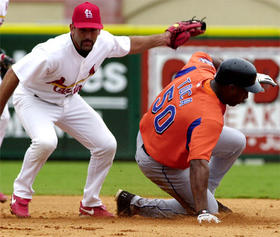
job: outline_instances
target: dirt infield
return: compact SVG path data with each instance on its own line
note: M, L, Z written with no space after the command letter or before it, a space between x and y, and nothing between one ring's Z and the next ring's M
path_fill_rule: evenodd
M32 217L27 219L19 219L10 214L9 209L9 203L0 204L0 236L10 237L25 236L73 236L77 237L94 236L102 237L109 236L174 236L178 237L183 236L206 236L210 237L225 236L236 237L258 236L280 237L280 200L230 199L219 200L233 209L234 213L220 216L222 223L216 224L208 224L199 225L195 218L188 217L168 220L137 217L127 218L111 218L107 219L101 218L80 218L78 215L79 202L82 197L76 196L35 196L30 204L30 213ZM111 212L116 212L116 207L113 197L103 197L103 202Z

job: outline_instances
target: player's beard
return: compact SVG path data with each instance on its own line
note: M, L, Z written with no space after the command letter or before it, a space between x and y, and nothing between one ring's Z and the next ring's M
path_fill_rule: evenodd
M89 39L81 41L80 48L82 51L89 52L92 50L93 44L94 44L92 40L87 40Z

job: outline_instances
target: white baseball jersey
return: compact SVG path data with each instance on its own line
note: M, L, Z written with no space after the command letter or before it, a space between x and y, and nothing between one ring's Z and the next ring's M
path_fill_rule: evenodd
M28 54L11 67L19 79L20 82L14 93L23 93L33 94L45 101L59 105L64 105L67 101L67 97L80 91L88 78L94 74L102 63L107 58L125 56L130 50L130 39L126 36L115 36L106 31L101 30L100 34L97 39L90 53L85 58L80 55L75 48L69 33L58 36L38 45Z
M9 0L0 0L0 26L4 21L4 19L7 13L8 3L9 5Z

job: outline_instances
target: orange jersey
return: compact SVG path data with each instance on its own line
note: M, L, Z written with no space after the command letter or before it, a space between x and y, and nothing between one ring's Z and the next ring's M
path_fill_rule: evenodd
M212 63L210 56L202 52L198 52L193 54L189 61L176 76L174 80L167 86L162 91L157 97L147 112L140 121L140 130L147 153L154 159L160 163L169 167L183 169L189 167L191 159L201 159L210 160L212 151L218 140L223 127L223 117L225 110L225 105L221 103L210 86L210 82L214 77L216 70Z

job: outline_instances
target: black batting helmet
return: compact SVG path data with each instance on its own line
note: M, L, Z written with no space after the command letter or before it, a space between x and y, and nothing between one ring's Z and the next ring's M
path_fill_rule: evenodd
M225 85L233 84L239 87L243 87L245 89L250 92L257 93L263 91L263 89L260 84L256 79L257 73L256 69L254 65L248 61L241 58L231 58L233 59L228 59L224 61L223 61L219 67L215 77L215 81L220 84Z

